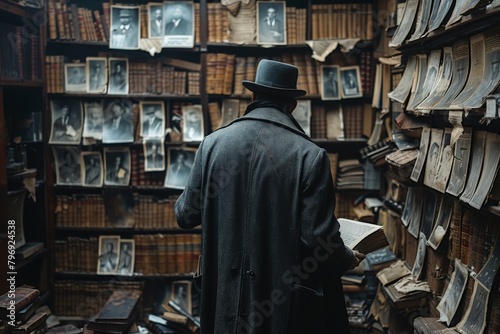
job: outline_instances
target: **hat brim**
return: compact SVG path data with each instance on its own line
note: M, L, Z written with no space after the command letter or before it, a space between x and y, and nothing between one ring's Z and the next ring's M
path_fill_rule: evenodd
M302 90L295 89L291 89L279 88L256 83L251 81L246 80L242 80L242 85L248 89L253 92L262 93L271 93L276 94L281 96L294 97L298 97L306 95L306 91Z

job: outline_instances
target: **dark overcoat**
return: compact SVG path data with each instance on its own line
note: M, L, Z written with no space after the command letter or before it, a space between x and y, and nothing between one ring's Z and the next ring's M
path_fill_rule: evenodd
M344 246L339 234L339 225L334 215L335 197L328 156L325 150L319 147L300 131L289 116L277 109L266 107L252 110L229 125L205 137L198 149L188 184L174 206L179 226L189 229L202 223L201 334L263 333L267 334L290 333L348 333L347 316L340 278L353 259L353 252Z

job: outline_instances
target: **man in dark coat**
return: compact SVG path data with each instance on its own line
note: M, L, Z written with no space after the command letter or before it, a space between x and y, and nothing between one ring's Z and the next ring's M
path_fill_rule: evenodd
M271 333L349 333L349 327L340 277L348 269L357 266L363 255L346 247L340 237L339 224L334 214L335 196L327 152L315 144L302 130L291 114L296 105L296 97L304 95L305 91L296 89L298 67L275 61L262 60L258 66L255 82L243 80L242 84L253 92L253 102L248 107L244 116L205 137L197 151L188 184L174 206L179 227L190 228L202 224L201 301L201 330L202 334Z

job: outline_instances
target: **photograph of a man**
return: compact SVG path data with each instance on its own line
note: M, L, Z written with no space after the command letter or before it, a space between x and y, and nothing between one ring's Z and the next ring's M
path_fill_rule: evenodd
M146 157L145 162L145 171L161 171L165 169L164 156L164 150L163 139L157 138L159 139L153 138L144 139L144 156Z
M53 149L54 158L56 174L56 184L61 185L81 185L81 174L80 151L79 147L71 146L54 146Z
M105 172L106 174L104 183L107 185L115 185L126 186L129 184L130 180L131 163L130 152L128 148L108 148L104 147Z
M59 144L76 145L80 144L82 132L82 124L83 114L81 101L77 100L51 100L50 103L52 124L51 135L49 141L50 144Z
M163 18L163 4L149 3L148 6L148 19L149 23L148 36L150 38L154 38L163 37L164 33L165 24Z
M164 2L164 12L165 25L163 46L172 47L192 47L194 44L194 8L192 2L182 1L174 1L172 2Z
M183 120L183 128L182 132L184 141L201 141L204 136L204 127L201 105L192 105L188 106L182 106Z
M340 67L341 84L342 98L347 98L362 97L362 92L360 82L360 75L359 66L351 66L347 67Z
M103 57L87 57L86 61L87 67L87 75L86 79L87 85L87 93L106 93L107 87L107 58Z
M128 58L109 58L109 67L110 71L109 82L108 94L128 94L129 90L128 77Z
M99 236L99 252L97 270L97 274L111 274L116 273L117 269L118 261L120 249L120 236Z
M134 6L123 6L111 5L111 23L110 44L110 48L117 49L138 49L140 36L140 14L139 16L140 7Z
M295 118L297 122L308 136L310 136L311 108L311 100L298 100L297 105L295 109L292 114L294 118Z
M103 183L103 171L102 160L100 152L93 152L88 151L84 152L81 152L82 169L83 181L83 186L96 187L101 187Z
M83 137L96 139L101 140L103 135L103 125L104 121L102 104L93 102L84 102L85 117L83 133Z
M104 107L105 120L103 130L103 143L116 143L133 142L133 137L132 108L132 104L130 100L115 100Z
M257 39L257 44L267 44L286 45L286 5L284 1L277 1L269 2L257 1L257 20L258 24Z
M124 275L129 275L127 276L133 275L134 271L134 263L135 243L133 239L120 239L120 252L118 265L117 270L117 274Z
M340 72L340 67L332 65L330 66L321 66L321 79L322 85L321 96L323 100L340 100L339 78Z
M187 183L191 169L195 154L195 149L180 149L168 148L168 166L165 181L165 187L179 189L183 189Z
M140 133L142 137L149 138L153 137L156 138L164 137L164 127L165 129L164 121L165 117L164 106L163 102L140 101L140 109L141 129Z
M78 93L86 93L86 65L87 64L83 63L73 64L64 64L65 72L65 92Z

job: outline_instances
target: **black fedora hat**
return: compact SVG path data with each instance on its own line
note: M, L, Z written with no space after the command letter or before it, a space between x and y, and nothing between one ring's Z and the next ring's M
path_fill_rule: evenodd
M282 96L293 97L298 97L306 95L306 91L297 89L296 87L298 75L298 68L292 65L272 60L264 59L259 62L257 69L255 81L243 80L242 83L246 88L253 92L262 93L270 93Z

